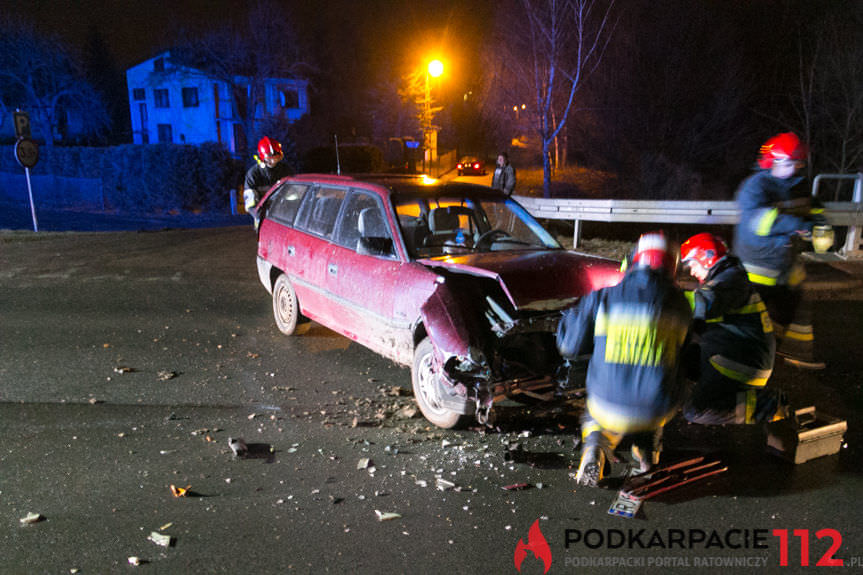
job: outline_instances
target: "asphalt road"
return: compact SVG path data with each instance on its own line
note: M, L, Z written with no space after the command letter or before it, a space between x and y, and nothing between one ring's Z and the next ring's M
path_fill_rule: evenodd
M812 566L842 537L834 556L859 571L863 562L863 533L859 530L863 396L860 377L863 311L859 264L814 264L812 270L818 343L829 368L813 374L779 364L771 384L786 388L796 402L848 420L849 427L841 453L795 466L765 453L761 428L704 428L673 421L666 430L666 459L701 453L722 458L729 472L645 502L641 517L629 520L606 514L616 494L612 489L575 489L571 478L580 406L543 410L501 404L492 429L437 431L412 414L408 371L313 323L295 337L282 336L272 323L270 298L256 278L252 230L241 228L103 233L0 232L0 573L124 573L131 569L161 573L515 573L514 554L536 520L552 554L550 572L689 572L720 563L759 572L796 572L802 567L801 542L807 536ZM234 459L227 438L239 436L251 447L248 458ZM528 551L520 573L543 573L544 564ZM168 548L147 540L152 531L172 537ZM788 567L782 567L781 534L788 535ZM29 512L42 515L41 522L21 524ZM190 489L186 497L173 497L171 486ZM139 557L143 564L132 568L127 558Z

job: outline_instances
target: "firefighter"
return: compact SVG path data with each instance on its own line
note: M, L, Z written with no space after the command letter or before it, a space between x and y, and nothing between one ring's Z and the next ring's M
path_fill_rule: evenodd
M778 353L790 363L805 369L824 369L824 363L816 360L814 353L814 337L809 306L803 302L802 283L805 277L805 270L798 257L802 242L811 237L813 226L824 224L823 209L813 203L811 196L798 186L803 180L795 174L807 156L806 147L794 133L782 133L771 138L762 146L758 162L760 170L746 179L739 188L736 199L740 214L740 220L735 228L734 249L763 300L773 321Z
M244 181L244 204L246 211L252 215L255 220L256 228L258 219L255 209L262 195L271 187L282 178L292 175L292 169L283 161L284 157L281 144L277 141L265 136L259 141L254 165L247 171Z
M562 357L569 359L590 353L586 384L587 401L581 429L583 446L576 482L581 485L595 486L603 477L611 454L626 434L633 440L632 454L643 473L659 462L662 428L676 411L684 390L682 372L680 368L681 350L686 341L691 318L691 310L682 290L674 284L676 260L662 233L649 233L640 238L624 277L618 285L597 290L584 297L577 306L566 311L558 327L557 345Z
M745 424L771 421L784 418L789 410L787 401L781 392L765 387L773 369L775 346L772 323L761 297L748 279L746 271L736 257L728 253L726 245L720 238L708 233L700 233L686 240L680 248L681 262L699 282L699 286L692 294L694 329L693 340L697 340L699 369L697 377L687 376L697 380L683 409L684 417L692 423L709 424Z

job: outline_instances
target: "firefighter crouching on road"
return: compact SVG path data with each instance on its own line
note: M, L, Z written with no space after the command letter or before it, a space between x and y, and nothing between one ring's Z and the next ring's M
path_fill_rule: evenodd
M727 247L721 239L709 233L700 233L686 240L680 248L681 262L701 284L692 294L694 326L693 343L699 350L699 367L697 376L689 370L686 377L697 380L683 409L685 418L692 423L707 424L746 424L772 421L786 417L790 408L782 392L765 387L773 369L775 346L772 324L763 301L747 277L746 271L736 257L727 253Z
M788 362L802 368L822 369L826 366L814 357L814 337L809 306L803 300L802 283L805 277L805 270L798 257L802 241L811 237L813 226L824 224L823 209L813 203L813 199L798 185L803 179L794 175L807 156L806 147L794 133L784 133L773 137L762 146L758 163L761 169L742 183L738 191L736 200L740 213L740 220L735 228L734 249L763 300L773 321L775 335L777 339L777 353L785 357Z
M624 435L632 435L632 453L643 472L659 462L662 428L675 413L683 396L684 385L680 365L681 351L687 339L691 318L691 310L682 290L673 282L677 259L669 249L662 233L652 233L641 236L625 276L618 285L597 290L584 297L577 306L566 311L558 327L557 346L562 356L569 359L591 353L586 380L587 402L582 424L583 449L576 480L579 485L595 486L603 477L607 460Z

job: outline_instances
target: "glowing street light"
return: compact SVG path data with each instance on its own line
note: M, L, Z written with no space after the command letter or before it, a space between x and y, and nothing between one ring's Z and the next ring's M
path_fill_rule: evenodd
M437 158L437 133L432 123L433 117L433 111L431 106L430 77L438 78L443 74L444 66L442 62L437 59L433 59L428 63L427 68L425 88L424 113L424 125L423 127L426 152L424 158L424 163L428 163L429 167Z

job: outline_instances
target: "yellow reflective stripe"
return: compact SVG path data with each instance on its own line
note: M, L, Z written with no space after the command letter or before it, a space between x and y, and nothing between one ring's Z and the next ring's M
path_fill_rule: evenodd
M586 406L590 415L603 429L603 433L610 432L621 434L634 433L634 432L654 430L662 427L676 414L677 408L672 408L668 413L652 418L638 418L621 415L617 406L593 397L588 397Z
M705 323L719 323L724 321L724 316L720 316L716 318L705 319Z
M819 208L812 208L810 211L811 214L823 214L825 210L824 211L824 208L817 207Z
M728 314L741 315L759 313L762 311L766 310L766 305L760 300L755 303L751 303L736 309L731 310L727 312Z
M810 325L790 324L782 337L799 341L814 341L814 336L813 327Z
M750 282L755 283L762 285L773 286L777 285L777 278L758 274L752 272L748 272L748 275Z
M689 303L692 310L696 309L695 308L695 293L694 291L684 290L684 295Z
M613 313L607 320L606 329L606 340L604 360L609 363L646 366L673 365L677 358L678 346L684 341L687 327L672 319L662 320L657 324L649 312L636 310L632 311L627 310Z
M603 431L601 426L598 422L594 421L588 422L582 422L581 434L582 440L586 440L589 435L594 432L601 432Z
M744 423L749 424L753 423L754 417L757 401L757 396L754 390L746 390L746 396L745 419Z
M600 304L595 318L594 327L594 336L602 336L606 335L607 329L608 318L603 304Z
M756 227L756 235L763 236L769 235L769 233L779 213L778 208L772 208L765 211L763 215L758 220L758 224Z
M806 276L805 269L803 265L798 262L792 268L789 273L788 280L788 286L794 286L798 285L803 282Z
M757 387L763 387L767 382L772 373L772 369L760 369L745 365L718 354L710 358L710 364L720 373L726 377L745 384Z

